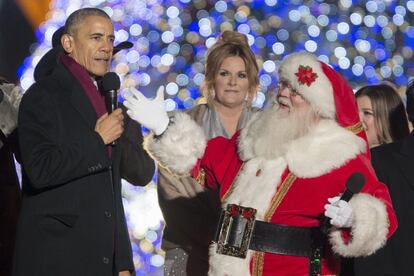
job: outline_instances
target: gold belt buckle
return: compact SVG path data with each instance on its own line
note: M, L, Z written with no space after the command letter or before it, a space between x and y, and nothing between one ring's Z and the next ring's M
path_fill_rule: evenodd
M255 218L257 210L253 208L245 207L234 204L229 204L224 212L217 242L217 253L241 258L245 258L247 254L247 250L249 249L250 242L255 222Z

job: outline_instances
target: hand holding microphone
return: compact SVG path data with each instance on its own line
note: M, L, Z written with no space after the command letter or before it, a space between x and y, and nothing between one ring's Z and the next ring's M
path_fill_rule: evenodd
M99 133L103 140L106 145L110 144L114 146L117 143L114 141L120 137L124 130L123 126L124 124L124 117L120 108L118 108L117 91L120 87L120 80L116 73L112 72L109 72L103 76L101 86L105 97L105 101L106 105L109 115L105 114L98 119L95 127L95 131Z
M323 231L326 231L330 224L338 228L348 228L352 226L353 220L353 211L352 207L348 202L352 197L355 194L359 193L365 183L365 177L360 173L354 173L349 178L346 183L346 189L344 193L340 197L338 196L328 199L329 204L325 204L325 213L324 213L326 217L322 224Z
M99 118L96 123L95 130L101 137L105 145L116 145L115 140L119 138L122 134L124 130L123 125L123 121L124 117L120 108L119 108L110 114L106 113Z
M328 199L329 204L325 205L325 216L329 218L330 218L330 224L338 228L348 228L352 226L353 218L353 210L351 205L347 201L341 200L339 196L331 198Z

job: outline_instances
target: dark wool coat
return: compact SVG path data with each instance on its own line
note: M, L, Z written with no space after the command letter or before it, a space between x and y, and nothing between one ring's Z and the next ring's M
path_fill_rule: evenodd
M59 63L51 75L42 79L31 87L24 96L19 110L19 136L23 165L23 194L21 214L18 226L16 249L15 275L43 276L48 275L88 276L93 275L114 275L114 271L133 270L132 254L121 197L121 177L138 185L145 185L150 181L154 171L154 163L142 147L141 127L125 115L125 131L112 151L112 157L108 158L107 149L98 133L93 131L98 117L78 81Z
M412 254L414 246L414 203L414 131L409 136L402 140L371 149L372 157L372 164L379 180L386 184L388 187L397 218L399 226L393 236L389 239L384 247L371 256L364 258L359 258L354 260L354 271L350 271L347 275L382 276L404 276L413 275L412 262Z
M15 242L16 228L21 199L20 186L15 164L15 157L20 163L20 157L18 148L17 125L18 108L21 100L22 93L20 88L1 79L0 76L0 275L7 276L11 275L12 271L14 246Z
M15 239L17 220L21 200L21 196L19 182L14 161L15 156L18 160L17 143L17 130L7 137L6 137L0 132L0 139L4 145L0 147L0 275L9 276L12 271L13 255Z

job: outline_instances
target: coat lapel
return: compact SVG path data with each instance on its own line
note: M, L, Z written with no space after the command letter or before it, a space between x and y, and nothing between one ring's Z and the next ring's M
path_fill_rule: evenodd
M86 94L86 93L78 82L71 74L63 65L59 64L58 67L58 73L63 76L62 80L63 82L62 87L67 90L68 95L70 95L70 101L72 105L78 112L88 125L93 129L94 129L97 119L98 119L95 111Z
M98 119L93 107L82 88L78 85L73 85L71 97L71 102L73 106L80 114L88 125L94 130L95 126L97 119Z

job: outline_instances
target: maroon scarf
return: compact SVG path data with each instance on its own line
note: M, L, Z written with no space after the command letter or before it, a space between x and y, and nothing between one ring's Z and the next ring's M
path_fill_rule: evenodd
M97 89L92 80L92 79L86 70L72 58L67 55L62 53L59 57L59 60L65 67L78 81L82 87L90 101L95 111L98 118L107 112L105 104L105 99Z
M65 67L75 78L79 83L85 92L96 113L98 119L107 112L104 98L98 90L94 84L91 77L85 69L78 63L74 59L67 55L62 53L59 57L59 60ZM109 156L110 158L112 149L110 145L108 145L107 148Z

